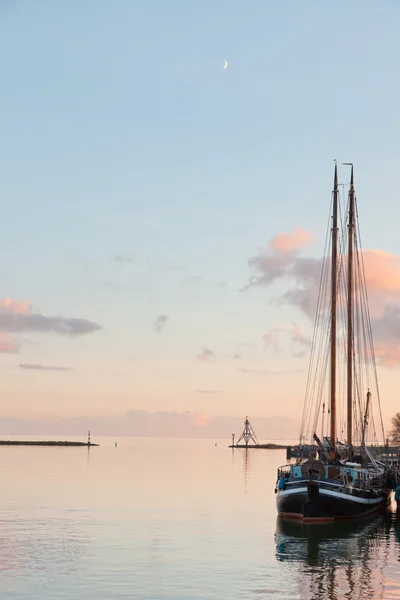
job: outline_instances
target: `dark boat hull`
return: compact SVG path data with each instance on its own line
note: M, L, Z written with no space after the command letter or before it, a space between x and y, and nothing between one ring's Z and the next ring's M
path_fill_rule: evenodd
M309 521L326 521L362 518L384 511L390 502L391 495L389 491L383 491L374 497L367 493L360 495L347 494L344 492L319 488L317 497L314 503L313 510L311 514L307 508L307 504L309 500L308 490L306 486L292 489L280 490L277 493L277 505L278 513L281 518Z

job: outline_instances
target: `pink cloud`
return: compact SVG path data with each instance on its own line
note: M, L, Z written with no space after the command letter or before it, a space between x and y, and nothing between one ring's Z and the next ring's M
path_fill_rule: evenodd
M269 243L269 247L276 253L283 253L300 250L306 247L311 243L312 239L310 232L300 228L295 228L293 233L281 233L272 238Z
M19 353L21 347L17 344L10 338L9 334L2 332L0 332L0 353Z
M376 249L370 249L363 252L363 256L365 271L369 289L380 292L387 292L400 298L400 259L395 254Z
M197 427L203 427L207 425L210 419L209 415L208 415L204 413L194 413L192 417L192 420L193 424Z
M270 241L267 249L249 259L249 265L253 272L245 289L257 286L267 286L276 280L287 280L288 288L276 301L289 303L299 308L313 320L316 309L323 259L300 256L300 251L306 247L311 238L302 230L294 230L302 234L279 234ZM400 365L400 259L397 255L376 249L369 249L362 252L376 352L378 363L387 366ZM264 336L265 343L278 348L279 329L273 329ZM295 329L291 332L292 340L301 343L303 333Z
M400 365L400 344L384 342L379 342L375 344L375 354L378 361L380 365L390 368Z
M101 326L87 319L81 318L71 318L60 315L54 316L46 316L38 311L34 311L30 303L9 298L0 299L0 331L6 331L18 333L33 331L43 333L50 333L75 337L94 332L102 328Z
M267 285L275 280L288 276L296 278L298 277L307 276L310 266L308 262L302 265L298 255L311 242L311 234L305 230L299 229L295 229L293 234L287 233L279 234L269 241L266 248L257 255L250 258L248 263L254 274L250 278L245 290L251 287L263 285ZM299 274L292 270L295 263L299 268ZM313 268L318 269L318 264L316 263Z
M31 304L26 301L20 301L10 298L0 299L0 310L3 309L10 312L17 314L22 314L31 312Z
M27 301L21 301L7 297L0 300L0 353L18 353L21 345L17 343L10 337L10 333L21 334L28 332L33 332L63 335L74 337L81 336L95 331L101 329L101 326L87 319L75 318L70 318L62 316L46 316L38 311L34 311L32 305Z

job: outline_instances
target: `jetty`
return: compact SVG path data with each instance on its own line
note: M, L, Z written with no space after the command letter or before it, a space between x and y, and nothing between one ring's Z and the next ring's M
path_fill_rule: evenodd
M244 429L236 444L234 443L235 434L232 434L232 443L228 448L242 448L249 449L247 448L264 449L286 449L286 445L281 445L269 443L260 444L255 433L247 416L244 422Z
M64 447L85 447L100 446L98 444L91 442L90 430L88 433L88 438L87 442L73 441L63 440L65 441L53 441L45 440L41 441L33 440L0 440L0 445L15 446L41 446Z
M99 444L93 443L73 441L37 441L33 440L29 441L19 440L0 440L0 445L10 445L19 446L23 445L28 446L69 446L73 447L82 446L86 447L99 446Z
M265 443L267 444L256 444L250 445L240 444L230 445L229 448L233 448L260 449L286 449L286 447L287 446L270 443Z

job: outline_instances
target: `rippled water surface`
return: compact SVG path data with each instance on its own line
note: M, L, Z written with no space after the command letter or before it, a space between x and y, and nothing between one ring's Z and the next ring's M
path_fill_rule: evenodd
M113 440L99 438L99 448L0 447L0 598L37 600L78 598L84 600L131 598L144 599L296 599L400 599L400 527L393 515L354 527L338 528L330 525L307 527L277 523L274 490L276 466L285 463L285 451L251 450L229 450L225 441L175 440L120 439L116 448Z

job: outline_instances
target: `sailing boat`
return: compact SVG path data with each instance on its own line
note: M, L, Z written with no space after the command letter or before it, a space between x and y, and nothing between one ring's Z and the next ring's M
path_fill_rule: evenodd
M306 522L332 521L371 515L385 509L389 503L395 476L383 462L375 459L366 442L371 436L376 442L384 437L366 285L358 224L358 214L354 187L353 166L350 162L351 174L347 208L339 230L341 215L337 166L335 161L334 184L325 252L323 261L300 438L300 444L308 439L316 449L315 456L306 460L299 458L296 463L278 468L276 487L277 510L281 518L302 520ZM341 362L338 350L344 348L344 357Z

